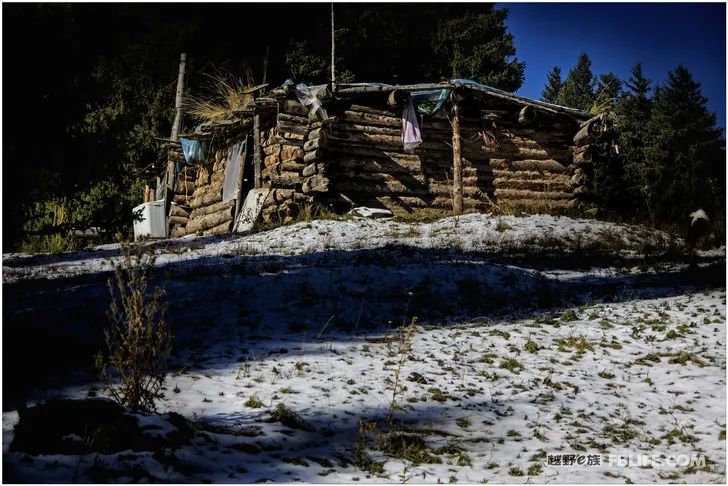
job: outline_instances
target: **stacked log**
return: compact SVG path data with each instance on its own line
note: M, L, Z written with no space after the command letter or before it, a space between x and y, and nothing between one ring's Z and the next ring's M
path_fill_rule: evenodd
M170 216L176 218L170 222L180 225L173 227L172 236L180 236L197 233L203 235L226 233L230 231L235 209L235 200L222 203L222 191L230 141L211 150L207 160L202 163L196 171L195 177L192 184L187 177L180 187L192 190L186 197L188 207L181 207L187 213L182 215L179 209L174 211L179 213L175 216L172 212ZM186 219L183 224L182 219L186 215Z
M371 205L386 208L394 212L411 211L417 208L435 208L446 212L452 210L452 150L449 144L451 134L447 120L434 118L426 121L422 127L423 143L412 152L405 152L402 140L401 108L377 108L360 104L352 104L335 111L327 108L335 117L312 125L308 141L304 146L306 167L304 174L310 176L303 188L305 192L320 194L345 201L350 205ZM465 207L469 209L487 209L487 193L492 191L492 172L487 164L487 157L478 149L463 151L463 179L466 202Z
M422 142L414 151L404 152L402 140L401 101L393 92L385 103L375 106L368 102L351 102L328 106L329 119L311 122L304 107L292 99L279 100L276 129L268 134L263 144L264 158L263 185L273 188L262 209L265 219L286 222L293 216L292 208L302 201L342 201L349 205L381 205L395 212L420 208L431 208L449 211L453 208L452 188L453 168L452 130L446 117L441 114L426 118L421 122ZM570 119L527 108L497 104L490 109L467 109L460 118L463 195L463 205L466 210L487 210L494 206L516 206L529 211L557 210L573 207L588 194L594 148L604 133L603 117L597 117L580 125Z
M175 195L173 201L184 207L189 207L189 201L195 189L195 182L197 178L197 171L195 167L191 166L185 166L177 174L175 181L174 189Z
M575 125L524 109L494 110L485 120L512 120L504 131L494 128L480 128L480 149L488 157L487 163L493 174L493 199L500 208L516 208L527 212L546 211L559 211L572 207L574 198L571 179L574 172L571 142ZM466 152L471 150L476 137L468 135L465 127L463 138Z
M189 219L190 214L188 210L181 206L173 202L172 203L170 209L169 220L170 224L177 225L185 226Z
M196 169L191 166L185 166L176 174L173 185L173 195L171 201L168 217L168 222L170 226L170 236L175 237L184 235L184 227L187 223L190 209L189 204L189 199L194 189L194 183L196 176ZM177 165L184 162L184 157L180 146L176 145L168 150L168 160L173 162Z
M304 147L304 157L303 161L308 164L304 167L305 175L302 173L305 178L302 188L302 193L307 194L326 193L329 189L329 185L330 181L326 174L326 168L325 164L320 163L327 148L331 134L331 129L334 119L327 119L311 124Z
M302 203L311 200L303 192L303 188L309 175L303 175L307 165L304 160L305 152L304 146L311 130L311 123L307 115L308 111L296 100L282 100L280 104L275 127L262 142L264 168L262 172L263 186L273 188L263 204L261 217L264 221L278 223L290 222L296 215Z
M593 165L595 156L599 151L599 142L606 130L606 125L602 116L597 116L581 124L580 128L574 136L574 140L575 146L573 150L573 170L570 182L574 196L572 203L575 207L588 208L591 206L589 202L592 197L590 190L590 183L593 176Z

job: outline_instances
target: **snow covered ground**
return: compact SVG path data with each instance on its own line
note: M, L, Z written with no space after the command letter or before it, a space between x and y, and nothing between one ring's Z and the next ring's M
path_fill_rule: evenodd
M544 215L534 215L526 217L504 216L497 217L481 214L470 214L462 216L445 218L432 223L410 224L387 220L352 219L347 221L319 220L300 223L246 236L204 237L191 236L154 244L159 254L157 264L161 266L188 262L199 267L201 257L209 260L232 255L270 255L289 256L336 250L346 251L379 248L389 245L406 245L410 247L426 249L453 249L466 252L483 252L509 254L520 252L568 251L597 252L624 255L660 254L683 247L683 243L662 232L638 226L621 225L593 220ZM3 283L32 278L51 279L111 270L118 257L118 245L101 245L92 250L60 255L39 255L7 254L3 256Z
M216 239L189 239L160 245L157 263L163 270L178 347L160 406L205 426L193 441L165 456L130 452L82 456L34 456L8 451L18 415L7 395L32 403L56 395L80 398L102 392L82 359L71 372L27 380L38 385L21 387L4 372L3 443L5 479L28 481L90 481L92 467L117 471L114 481L134 479L135 465L149 471L151 480L171 482L612 482L725 482L726 304L722 249L707 255L713 261L695 269L675 262L661 263L639 258L646 252L658 255L682 246L667 235L637 227L545 216L492 218L473 215L423 225L363 220L302 223L257 234ZM5 342L14 339L18 363L37 361L23 343L42 332L57 346L97 332L105 304L104 273L118 248L107 246L92 251L60 256L4 256ZM404 387L396 398L399 433L387 435L389 409L400 356L394 328L416 316L418 323L399 375ZM556 466L548 462L561 453L601 459L601 465ZM649 468L635 465L636 455L656 456ZM669 459L695 458L694 464L671 465ZM593 266L565 255L593 257ZM360 432L360 421L376 424ZM294 421L276 421L283 412ZM392 437L406 440L406 451Z

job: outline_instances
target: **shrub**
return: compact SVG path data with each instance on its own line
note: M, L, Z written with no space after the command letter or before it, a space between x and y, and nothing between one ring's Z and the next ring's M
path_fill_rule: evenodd
M257 395L253 394L244 402L245 407L256 408L260 408L264 406L260 399L259 399Z
M108 354L97 353L96 364L102 377L107 383L111 397L121 404L132 409L152 411L156 409L155 403L165 378L168 357L171 351L172 336L166 322L167 304L162 302L164 290L158 286L149 293L149 285L155 257L139 244L122 244L122 260L114 267L114 277L109 279L108 284L111 301L107 314L109 319L104 335ZM119 385L112 384L112 376L108 368L119 378Z
M32 234L36 232L42 232L49 227L61 227L70 223L73 217L73 206L66 198L53 198L48 200L33 203L25 210L23 230L27 232L25 238L20 244L18 249L25 253L56 253L78 249L78 242L72 237L68 235L68 231L61 231L49 234Z

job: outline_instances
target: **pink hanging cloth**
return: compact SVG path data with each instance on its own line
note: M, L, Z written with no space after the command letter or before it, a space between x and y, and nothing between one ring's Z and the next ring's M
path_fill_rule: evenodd
M416 113L411 98L409 98L403 106L402 117L402 138L405 151L410 151L412 150L422 143L422 140L420 128Z

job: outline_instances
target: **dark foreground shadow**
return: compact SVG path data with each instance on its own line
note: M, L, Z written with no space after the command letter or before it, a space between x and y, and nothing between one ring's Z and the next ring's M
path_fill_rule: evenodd
M16 436L3 460L3 481L13 483L57 482L104 483L113 482L212 483L321 482L324 476L338 470L358 471L356 476L379 475L372 467L372 453L385 453L390 459L414 461L425 464L438 464L455 459L465 450L456 435L446 431L449 419L444 419L453 403L419 404L396 418L391 429L381 409L363 406L354 410L331 409L327 415L302 416L290 409L282 413L277 410L197 417L191 420L174 413L156 416L132 413L107 400L52 400L23 412ZM472 404L480 419L495 422L510 415L508 403L484 401ZM478 433L478 441L494 442L502 438L495 431ZM372 426L366 433L360 433L359 419L366 419Z
M709 261L698 267L678 267L673 263L626 261L604 255L543 255L497 256L395 246L372 250L324 252L291 257L222 255L167 265L158 270L155 283L165 285L178 357L192 366L201 366L189 351L204 341L229 338L230 333L271 341L351 338L352 334L377 333L417 317L420 323L443 326L476 320L523 318L587 303L675 296L689 291L725 287L725 260ZM25 281L3 285L3 393L3 410L14 410L19 402L33 398L35 391L45 386L88 382L92 377L93 356L103 345L103 332L109 300L107 288L108 272L63 279ZM614 268L651 263L650 272L624 273ZM265 351L241 348L240 353L226 357L232 366L250 352L260 355Z

